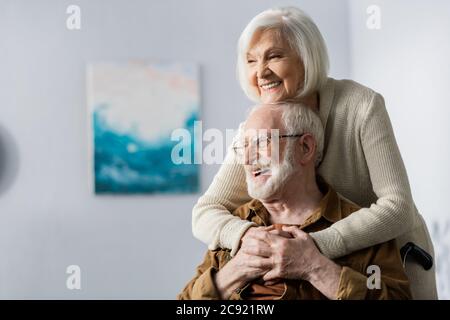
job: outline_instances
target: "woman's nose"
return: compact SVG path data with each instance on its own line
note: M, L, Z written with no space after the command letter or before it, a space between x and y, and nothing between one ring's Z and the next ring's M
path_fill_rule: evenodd
M272 73L270 69L267 65L266 63L261 63L258 65L257 76L259 78L264 78L268 76Z

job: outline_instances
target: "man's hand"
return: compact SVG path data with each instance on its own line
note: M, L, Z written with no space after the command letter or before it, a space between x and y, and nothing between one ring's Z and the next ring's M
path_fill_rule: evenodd
M272 270L263 276L263 280L268 281L272 281L278 279L300 279L309 280L310 276L319 266L322 256L320 252L315 245L311 237L306 233L294 226L290 227L283 226L282 231L288 234L269 232L258 239L265 242L270 246L271 250Z
M254 229L243 238L241 248L238 253L245 253L245 260L251 259L262 258L264 262L264 268L260 269L252 280L263 275L263 279L267 285L274 283L282 279L302 279L309 282L326 296L330 299L335 299L339 283L340 275L342 268L331 260L322 255L309 235L293 225L292 227L283 226L281 230L270 227L249 228ZM263 272L269 259L269 272Z
M309 235L298 228L294 226L290 227L283 226L281 231L273 230L266 233L260 240L266 242L271 247L272 253L270 257L272 261L272 269L262 277L268 284L279 279L302 279L308 281L329 299L336 299L337 292L342 268L331 260L322 255Z
M237 254L220 270L216 273L215 280L216 287L223 299L228 299L233 290L243 287L244 285L253 280L261 277L269 271L272 266L271 260L267 258L249 255L240 249Z

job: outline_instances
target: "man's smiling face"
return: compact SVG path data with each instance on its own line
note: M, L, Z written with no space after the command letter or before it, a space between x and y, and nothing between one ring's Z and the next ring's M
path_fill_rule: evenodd
M250 115L245 124L244 138L245 152L245 167L246 177L249 195L260 200L266 200L280 190L285 182L288 176L293 173L294 169L291 162L284 158L292 151L287 148L285 139L276 139L278 135L272 136L273 130L277 130L280 135L285 133L284 125L282 119L282 107L276 107L268 105L263 105L255 109ZM266 144L268 136L271 142ZM260 142L259 147L257 142L259 139ZM277 152L276 156L273 152Z

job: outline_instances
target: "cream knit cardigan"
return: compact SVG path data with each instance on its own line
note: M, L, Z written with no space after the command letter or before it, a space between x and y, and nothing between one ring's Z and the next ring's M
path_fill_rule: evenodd
M320 93L320 116L325 129L324 157L317 172L342 195L363 208L324 230L310 234L322 253L330 258L340 257L350 253L400 236L424 223L414 205L406 172L382 96L368 88L349 80L337 80L330 78ZM212 183L204 195L200 197L193 210L192 228L194 236L208 244L211 250L220 247L232 249L233 254L237 251L243 233L251 226L250 222L242 220L229 214L234 209L250 200L247 191L244 168L237 163L233 152L229 150L224 163L214 178Z

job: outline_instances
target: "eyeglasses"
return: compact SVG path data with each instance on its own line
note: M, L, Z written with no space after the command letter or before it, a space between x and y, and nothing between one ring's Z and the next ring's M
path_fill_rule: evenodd
M256 147L259 152L266 152L271 144L272 137L268 135L263 136L256 136L251 139L251 146L249 140L242 141L237 141L232 147L236 155L243 156L246 149L250 147L250 146ZM295 138L302 137L305 133L300 134L289 134L274 136L280 138L278 139L285 138Z

